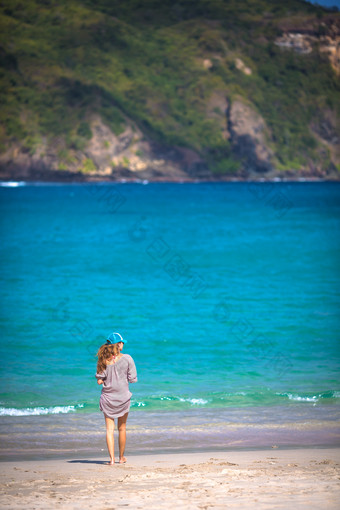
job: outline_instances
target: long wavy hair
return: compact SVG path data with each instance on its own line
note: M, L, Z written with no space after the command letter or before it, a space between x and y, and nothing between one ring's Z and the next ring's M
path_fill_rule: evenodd
M96 355L98 357L97 368L97 373L101 373L102 372L106 369L107 363L111 360L112 356L117 356L120 352L117 344L103 344L99 349Z

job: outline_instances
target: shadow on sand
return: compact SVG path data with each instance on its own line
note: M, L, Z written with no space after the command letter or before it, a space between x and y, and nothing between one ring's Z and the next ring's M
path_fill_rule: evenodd
M91 464L108 465L108 461L90 460L71 460L66 462L71 463L78 463ZM120 463L116 462L114 462L118 464Z

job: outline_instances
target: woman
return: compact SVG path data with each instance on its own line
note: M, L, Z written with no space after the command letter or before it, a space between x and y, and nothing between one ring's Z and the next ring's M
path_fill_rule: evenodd
M108 450L110 458L109 465L114 465L115 461L114 456L114 419L117 418L119 435L119 463L125 463L126 459L124 455L126 440L126 423L130 407L130 403L132 394L129 390L129 383L137 382L137 374L135 364L131 356L121 352L125 342L119 333L111 333L107 339L106 343L100 347L97 354L98 358L96 378L99 385L103 385L100 400L100 409L104 414L106 425L106 437Z

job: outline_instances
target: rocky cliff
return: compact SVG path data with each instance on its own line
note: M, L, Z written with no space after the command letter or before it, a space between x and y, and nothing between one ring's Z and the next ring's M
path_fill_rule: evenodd
M29 0L22 12L16 12L9 0L4 2L1 15L5 31L0 52L1 78L4 90L2 115L3 127L0 131L0 179L83 180L128 180L263 179L304 177L338 179L340 175L339 123L340 109L340 15L293 0L275 10L269 0L262 0L259 9L246 0L243 11L232 1L225 5L214 0L198 1L196 5L180 11L167 2L156 8L151 19L143 9L135 13L113 3L110 9L104 1L74 4L74 10L69 10L67 2L45 8L37 1Z

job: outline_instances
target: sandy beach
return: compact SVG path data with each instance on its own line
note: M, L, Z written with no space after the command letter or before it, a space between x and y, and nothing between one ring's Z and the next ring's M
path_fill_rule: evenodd
M1 463L1 476L2 488L1 507L15 509L40 509L53 508L72 509L95 508L103 510L110 510L123 507L157 509L170 509L175 505L177 509L249 509L287 508L324 509L338 509L340 498L340 448L326 449L295 449L283 450L274 448L263 450L168 454L129 456L125 465L106 466L107 457L55 459L51 460L10 461Z

